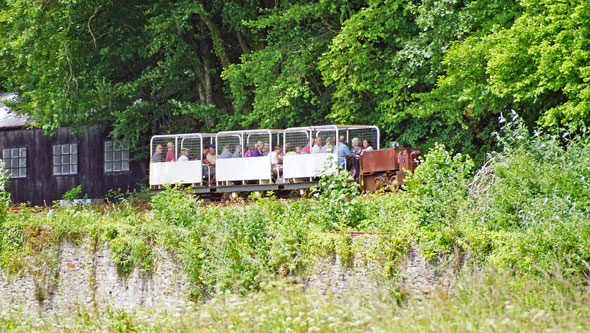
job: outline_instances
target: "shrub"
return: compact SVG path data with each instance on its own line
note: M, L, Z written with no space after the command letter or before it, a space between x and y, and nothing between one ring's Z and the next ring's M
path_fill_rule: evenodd
M314 208L319 216L319 222L326 231L345 229L349 227L353 228L358 226L360 221L364 218L359 203L360 188L358 183L352 178L347 170L342 168L336 173L326 174L320 178L317 186L312 189L312 196L320 200L315 203Z
M178 187L167 186L163 191L151 198L151 205L157 217L172 224L180 226L188 226L194 223L198 209L202 206L202 202L198 200L188 192L191 189L182 189Z

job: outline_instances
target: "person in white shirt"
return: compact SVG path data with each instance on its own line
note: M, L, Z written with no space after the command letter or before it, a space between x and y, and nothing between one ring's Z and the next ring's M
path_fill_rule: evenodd
M362 143L362 147L363 146L361 154L366 151L372 151L374 150L372 146L371 145L370 141L368 139L364 139Z
M189 153L188 149L184 148L180 151L181 156L179 157L177 161L180 162L185 161L189 161Z
M323 142L322 138L318 136L318 137L315 138L315 142L313 146L310 151L310 153L320 153L323 146Z
M282 172L282 168L283 156L281 155L282 149L282 147L277 145L274 149L270 154L272 169L273 174L277 175L277 171L279 176Z

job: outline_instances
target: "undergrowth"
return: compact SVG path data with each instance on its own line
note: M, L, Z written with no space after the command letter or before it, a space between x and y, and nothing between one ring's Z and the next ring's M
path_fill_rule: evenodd
M557 134L529 133L515 115L497 136L503 150L490 154L485 165L474 173L474 165L469 156L455 155L440 144L422 159L421 165L409 179L404 191L360 196L346 173L322 180L313 197L290 202L262 196L249 204L238 202L226 207L204 204L183 190L175 187L168 188L151 199L152 211L141 212L126 204L103 210L87 207L57 208L49 212L36 213L26 209L16 213L8 213L0 206L0 268L16 273L25 270L32 254L51 256L63 241L84 242L90 240L110 246L113 259L121 275L126 276L136 268L148 273L153 267L155 249L163 248L178 257L194 287L191 294L196 299L207 299L227 290L246 295L278 277L304 275L319 255L350 256L352 243L349 231L374 232L378 246L357 249L377 258L384 264L384 276L395 279L400 258L412 248L433 260L455 254L467 254L473 264L500 272L538 278L559 266L565 279L585 279L589 273L590 247L590 144L587 135L571 138Z

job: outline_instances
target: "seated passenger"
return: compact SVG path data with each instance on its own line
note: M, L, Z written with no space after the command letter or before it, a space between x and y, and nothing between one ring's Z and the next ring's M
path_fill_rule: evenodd
M208 150L208 152L206 156L206 160L208 161L210 166L214 166L216 162L217 157L216 154L215 145L209 145Z
M210 178L212 183L215 179L215 156L213 155L210 159L210 155L215 153L215 147L214 145L210 145L208 149L204 149L202 153L202 170L203 176L205 179ZM213 163L211 161L212 159Z
M346 165L347 169L349 169L350 165L346 163L347 159L351 158L352 154L349 149L344 136L339 136L339 141L337 145L338 157L338 162L340 166Z
M252 144L249 144L248 147L248 151L245 152L244 157L259 157L260 155L260 154L256 146Z
M235 149L235 151L232 156L232 158L241 158L242 156L242 147L241 145L237 145Z
M301 154L301 152L302 148L300 146L296 146L295 149L295 153L297 154Z
M282 164L283 158L282 154L281 156L282 151L282 147L277 145L271 153L270 156L271 161L271 165L275 166L276 165Z
M162 155L163 151L163 148L161 144L158 144L156 147L155 152L152 157L152 163L155 163L164 162L164 156Z
M307 145L302 148L301 149L300 154L309 154L310 152L310 144L308 143Z
M366 151L372 151L374 150L372 146L371 145L370 141L368 139L364 139L363 142L362 147L363 145L361 154L365 152Z
M289 155L295 155L297 154L296 150L293 150L291 145L290 144L286 144L285 146L285 150L286 152L285 156ZM296 147L296 149L299 148L300 150L300 147Z
M351 144L352 142L352 147L351 152L355 158L359 159L361 155L362 149L360 143L361 143L359 138L356 137L352 139Z
M263 154L264 146L264 142L262 141L258 141L256 144L256 149L258 152L258 156L264 156Z
M315 141L313 147L310 149L310 153L320 153L323 146L323 142L322 138L318 136L318 137L315 138Z
M333 151L333 139L332 137L328 137L326 140L326 145L323 146L320 151L322 153L332 153Z
M189 150L185 148L183 148L182 150L181 148L180 155L182 155L178 158L178 162L187 161L189 161Z
M229 144L225 146L222 152L219 157L219 158L223 159L228 158L232 158L233 154L232 155L231 148L232 148L231 144Z
M175 151L175 148L174 143L170 142L167 143L167 147L166 162L176 161Z
M272 169L271 167L272 172L275 177L279 177L282 173L282 169L283 157L281 156L282 148L282 147L277 145L271 153L270 155L271 163Z
M270 152L270 145L268 143L264 143L262 153L263 156L268 156Z
M354 179L358 179L360 172L360 158L362 153L362 149L360 143L361 143L359 138L355 137L356 138L353 138L351 142L353 147L351 151L353 157L351 160L351 175Z

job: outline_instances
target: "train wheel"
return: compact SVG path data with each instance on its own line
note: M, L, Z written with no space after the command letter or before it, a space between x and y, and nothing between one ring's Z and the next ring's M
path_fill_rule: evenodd
M375 192L379 190L381 188L386 184L387 184L387 180L382 176L377 176L379 177L374 178L373 183L373 188Z
M394 175L393 175L388 179L388 183L390 188L392 192L398 192L400 187L400 185L398 181L397 182L397 177Z

